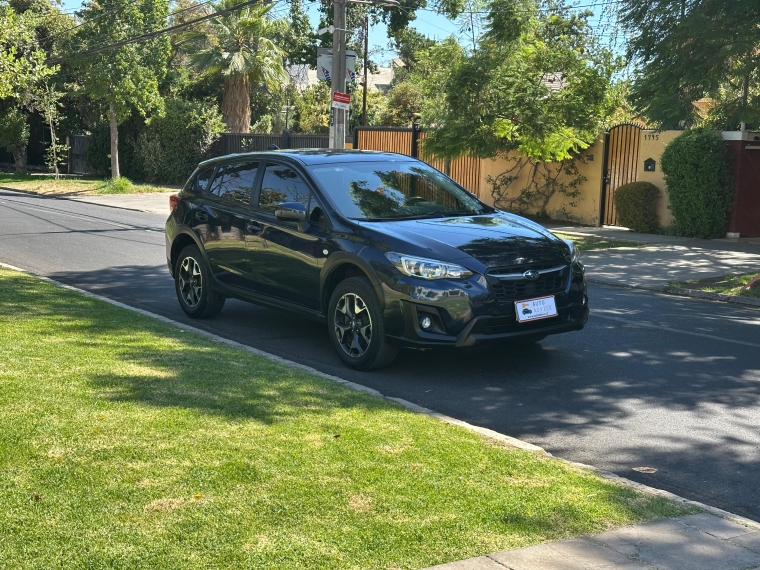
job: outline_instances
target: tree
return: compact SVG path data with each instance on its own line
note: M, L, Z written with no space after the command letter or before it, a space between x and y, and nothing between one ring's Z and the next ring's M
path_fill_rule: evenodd
M294 131L312 134L321 134L328 133L330 112L330 85L326 82L320 82L306 88L294 101L295 110L294 115Z
M424 94L422 89L412 81L406 81L393 86L387 95L386 111L383 115L382 120L382 125L399 126L410 126L419 115L422 108Z
M56 68L47 65L45 51L40 47L36 32L38 17L34 12L17 13L9 6L0 1L0 99L14 98L23 100L37 83L55 72Z
M157 89L166 72L166 65L169 52L169 38L162 36L119 47L102 49L116 42L163 28L166 24L168 13L168 2L164 0L90 0L81 13L82 21L69 49L73 53L72 62L79 76L82 92L107 106L110 130L111 174L114 179L120 177L119 162L119 144L118 124L129 116L133 109L142 115L161 110L164 103ZM87 53L96 49L101 50L94 53Z
M760 13L757 2L743 1L726 2L707 0L630 0L620 4L620 20L631 36L629 43L629 56L639 67L632 85L631 101L656 125L665 129L698 123L700 119L694 102L704 97L713 98L714 106L710 113L723 118L723 128L735 128L742 124L760 125L760 92L756 89L760 78Z
M274 89L287 78L283 65L284 53L270 38L281 32L287 24L281 20L270 20L266 17L274 4L247 6L239 10L226 13L211 20L207 29L189 31L183 38L183 44L196 68L203 74L224 77L221 114L230 132L249 133L251 121L250 92L252 84ZM226 10L239 4L241 0L223 0L210 6L216 11Z
M404 64L406 70L412 71L417 63L417 54L426 49L430 48L436 44L435 40L430 39L413 28L409 27L397 32L390 42L390 47L398 53L399 58Z
M560 161L587 147L596 140L602 123L613 110L609 95L611 77L619 64L611 52L598 44L587 22L591 12L575 13L555 2L538 3L533 0L492 0L489 6L488 27L473 53L468 54L451 39L425 51L411 79L424 88L423 123L432 131L425 140L425 150L443 158L450 158L469 153L484 157L492 157L514 150L534 160Z
M27 153L26 149L30 133L26 115L17 106L6 110L0 111L0 147L4 148L13 154L15 167L16 174L26 174L27 157Z
M51 142L47 152L46 164L53 170L56 180L59 178L59 168L60 154L68 149L67 145L59 143L56 132L56 127L62 118L60 111L61 101L64 93L57 90L55 85L52 82L44 81L35 92L32 104L33 108L41 113L50 131L51 137Z

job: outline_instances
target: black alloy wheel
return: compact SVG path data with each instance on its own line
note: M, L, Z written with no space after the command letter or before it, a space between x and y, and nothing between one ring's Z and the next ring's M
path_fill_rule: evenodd
M223 309L225 298L212 289L210 275L199 250L196 246L192 245L184 248L178 257L175 268L175 289L181 307L186 314L194 318L208 318L216 316Z
M385 367L392 363L398 352L398 347L388 344L385 338L382 310L376 294L367 278L361 277L353 277L340 282L333 292L328 309L328 322L330 338L338 355L345 364L359 370L371 370Z
M345 353L354 358L361 358L370 346L372 333L372 320L365 302L357 293L345 293L338 301L335 308L334 321L335 333L339 344Z

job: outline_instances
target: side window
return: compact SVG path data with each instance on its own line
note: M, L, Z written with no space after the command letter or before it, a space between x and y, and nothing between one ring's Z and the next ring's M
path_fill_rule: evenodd
M195 190L199 192L206 192L211 178L212 178L215 168L216 167L209 167L199 172L196 178L195 183Z
M219 173L212 183L211 192L225 200L237 202L248 205L250 201L250 193L257 173L258 163L231 163L224 166L224 171Z
M302 202L309 208L310 194L308 187L301 177L291 168L281 165L271 164L266 167L262 182L259 203L260 208L274 213L277 204L284 202Z

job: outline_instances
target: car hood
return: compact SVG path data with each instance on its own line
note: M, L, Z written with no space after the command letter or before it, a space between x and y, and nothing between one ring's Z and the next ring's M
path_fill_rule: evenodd
M362 226L398 240L409 245L424 249L424 253L410 251L407 246L398 253L406 253L450 261L471 257L488 267L496 267L534 263L549 263L565 260L569 262L570 254L567 244L539 225L518 216L502 213L484 215L386 222L361 222Z

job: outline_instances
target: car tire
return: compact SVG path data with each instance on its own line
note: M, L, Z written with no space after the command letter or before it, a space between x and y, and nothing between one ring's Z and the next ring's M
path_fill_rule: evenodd
M332 293L328 307L328 330L331 341L339 357L350 368L366 371L378 369L388 366L394 361L398 353L398 347L388 343L385 337L383 314L378 298L369 280L364 277L351 277L339 283Z
M184 248L178 256L175 267L175 289L180 306L187 315L193 318L210 318L219 314L225 304L225 297L213 290L211 283L211 275L198 248L194 244Z

